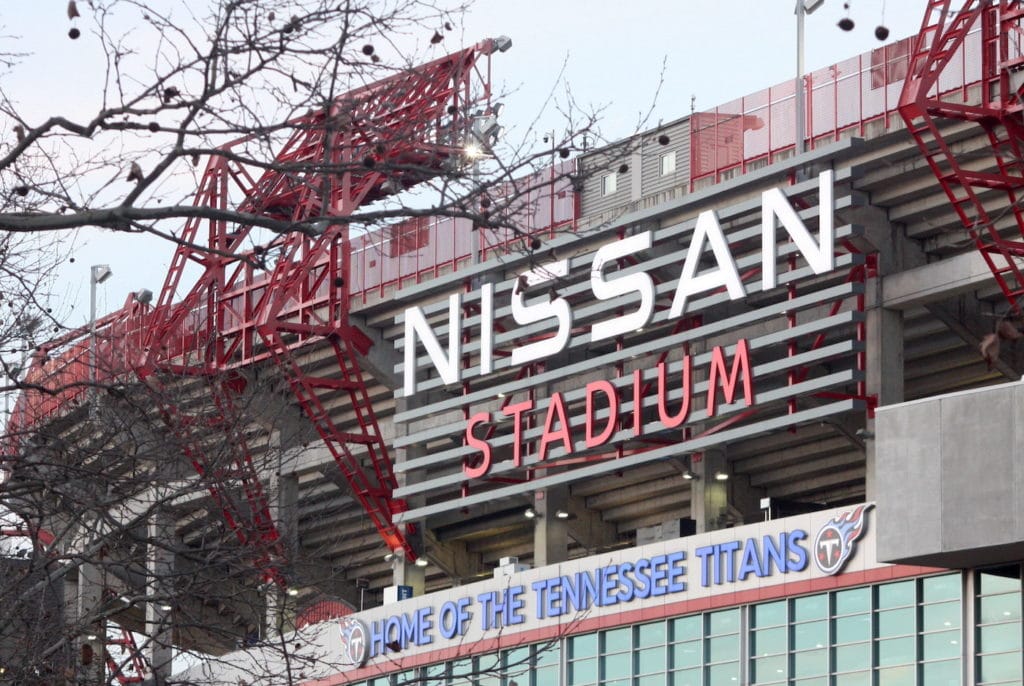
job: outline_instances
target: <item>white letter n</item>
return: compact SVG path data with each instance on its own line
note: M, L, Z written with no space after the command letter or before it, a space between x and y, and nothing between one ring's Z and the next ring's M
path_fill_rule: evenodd
M461 378L460 360L461 356L461 295L457 293L449 297L448 354L443 351L434 332L430 327L421 309L417 307L407 308L405 315L404 346L404 394L407 398L417 391L416 376L416 341L417 335L422 342L430 360L445 385L459 382Z

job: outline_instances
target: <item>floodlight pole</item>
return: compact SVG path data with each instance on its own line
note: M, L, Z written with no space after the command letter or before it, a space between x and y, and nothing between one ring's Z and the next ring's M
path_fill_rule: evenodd
M97 378L96 369L96 297L97 285L104 282L113 274L108 265L93 265L90 270L90 331L89 354L89 367L90 395L94 395Z
M824 0L797 0L795 7L795 12L797 20L797 57L795 85L795 149L798 154L806 151L806 111L804 77L805 68L804 61L804 26L805 16L814 12L820 7Z

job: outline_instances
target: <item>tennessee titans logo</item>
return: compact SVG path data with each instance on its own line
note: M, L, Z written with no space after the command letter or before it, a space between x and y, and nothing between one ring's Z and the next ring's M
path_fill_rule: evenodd
M369 647L367 626L361 621L351 617L344 617L339 620L339 625L342 653L354 667L362 667L366 662L369 656Z
M839 573L855 551L855 543L867 529L866 515L872 504L860 506L851 512L844 513L826 523L816 535L814 543L814 556L816 565L824 574L833 575Z

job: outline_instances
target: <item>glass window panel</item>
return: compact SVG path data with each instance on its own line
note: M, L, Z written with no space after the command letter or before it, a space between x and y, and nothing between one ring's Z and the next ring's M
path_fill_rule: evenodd
M692 641L673 645L671 649L672 667L676 668L685 667L692 667L699 666L702 661L701 645L699 641Z
M922 611L922 626L921 630L925 632L946 629L960 626L960 605L959 601L952 601L923 606Z
M960 635L960 630L949 631L923 635L922 640L922 660L930 660L952 658L957 657L961 654Z
M476 669L478 676L478 684L481 686L500 686L501 682L500 673L501 671L499 657L497 653L492 653L479 656L476 663L477 665Z
M922 684L929 686L960 686L961 682L961 668L960 659L938 662L932 662L922 665Z
M670 686L702 686L702 671L700 668L676 671L670 675Z
M647 674L657 671L664 672L667 666L666 651L665 646L650 648L636 651L636 674Z
M816 677L818 678L803 679L799 679L792 682L795 686L828 686L828 681L827 677Z
M856 673L851 673L836 675L834 679L834 686L871 686L871 672L858 672Z
M467 681L470 676L474 673L474 670L472 658L467 658L452 662L452 678L455 683L463 683Z
M922 600L925 602L930 602L959 599L961 591L961 578L959 574L952 574L927 578L922 580Z
M911 665L892 667L878 670L878 686L908 686L915 683L915 668Z
M1021 655L1017 653L1006 653L1008 654L982 655L979 660L979 669L978 680L982 682L992 682L1014 680L1020 680L1022 676L1021 667Z
M585 634L585 635L570 637L568 644L568 655L569 659L574 659L592 657L597 654L597 634Z
M980 623L988 623L1012 621L1020 620L1020 593L1014 593L1010 594L1000 595L982 598L980 602Z
M795 622L822 618L828 616L828 594L821 594L819 595L796 598L793 602L793 621Z
M640 676L636 681L636 686L665 686L667 675L664 673ZM555 686L556 682L555 681L542 683L538 681L538 686Z
M738 609L727 610L709 613L708 635L716 635L737 632L739 627L739 613Z
M647 647L665 644L667 637L667 626L665 622L657 622L641 625L637 629L637 647Z
M801 650L811 648L820 648L825 646L828 641L828 621L817 621L794 625L792 629L792 646L794 650Z
M597 680L597 665L595 657L587 659L568 663L568 678L570 686L574 685L592 683Z
M707 639L708 662L718 662L728 660L738 660L740 656L739 653L739 637L737 634L723 636Z
M602 644L604 652L627 650L631 649L632 643L632 627L623 627L602 632Z
M999 652L1011 650L1019 650L1021 646L1021 626L1017 623L994 625L979 628L979 639L978 652L983 653Z
M754 656L762 656L785 652L787 649L787 630L784 626L772 629L761 629L754 632L752 639L752 651Z
M629 686L631 680L627 678L625 679L621 679L605 681L601 682L602 686Z
M538 686L556 686L559 682L559 670L557 664L536 669L534 673L534 683ZM525 686L525 682L518 682Z
M777 601L779 602L764 603L753 607L753 626L758 628L762 627L777 626L785 624L787 620L786 615L786 601Z
M907 581L885 584L878 587L878 608L888 608L912 605L916 604L915 580L907 580Z
M751 669L752 673L751 676L753 683L763 684L778 681L785 680L787 667L787 656L783 655L780 655L771 657L752 660Z
M529 668L530 662L530 646L521 647L504 651L504 663L507 671L513 674L517 674Z
M797 678L814 676L827 673L828 669L827 660L827 650L815 650L810 651L794 653L793 658L793 676Z
M871 602L870 587L859 588L835 592L835 615L841 615L871 611Z
M716 686L738 683L738 663L729 663L725 664L713 665L707 668L708 684L713 684Z
M396 674L396 684L399 686L406 686L416 684L419 679L418 670L414 669Z
M871 616L867 614L861 615L852 615L835 619L833 623L834 633L833 640L835 644L849 643L869 640L872 638L871 629Z
M916 639L912 636L901 638L884 640L878 641L878 661L880 666L888 666L912 662L916 659Z
M907 608L903 609L882 611L878 612L878 636L881 638L911 634L915 632L915 619L916 613L914 608Z
M672 641L680 641L697 639L702 637L701 615L694 615L694 616L678 618L671 621Z
M434 684L442 684L447 682L447 673L448 663L440 663L425 667L426 677L426 682Z
M553 664L558 665L560 658L560 645L558 641L547 643L537 644L533 646L535 654L535 661L537 665L541 666Z
M627 652L605 655L601 658L602 666L602 678L606 680L627 677L631 675L631 654Z
M1017 591L1021 591L1020 570L1019 564L990 569L978 573L978 591L980 595L987 595Z
M872 666L872 658L871 643L864 643L838 647L833 650L833 671L842 672L870 669Z

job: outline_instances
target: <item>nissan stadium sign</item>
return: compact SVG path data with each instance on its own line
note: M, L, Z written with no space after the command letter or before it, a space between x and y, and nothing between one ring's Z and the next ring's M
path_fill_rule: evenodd
M857 227L835 225L836 207L854 202L848 195L836 199L836 173L830 170L807 182L797 205L778 187L763 191L757 201L698 212L695 216L655 228L621 227L606 239L558 246L573 256L560 257L552 250L500 283L481 283L475 291L450 293L445 301L408 307L399 319L403 406L394 419L404 427L394 444L408 452L396 465L398 472L430 471L430 478L413 478L396 496L441 496L443 500L397 515L403 521L518 492L514 483L529 473L530 489L571 481L777 429L862 407L857 391L863 334L863 282L844 276L862 264L862 256L848 249ZM836 358L844 360L831 374L810 373L811 368ZM815 395L828 401L799 408L797 398ZM785 417L772 410L785 406Z

